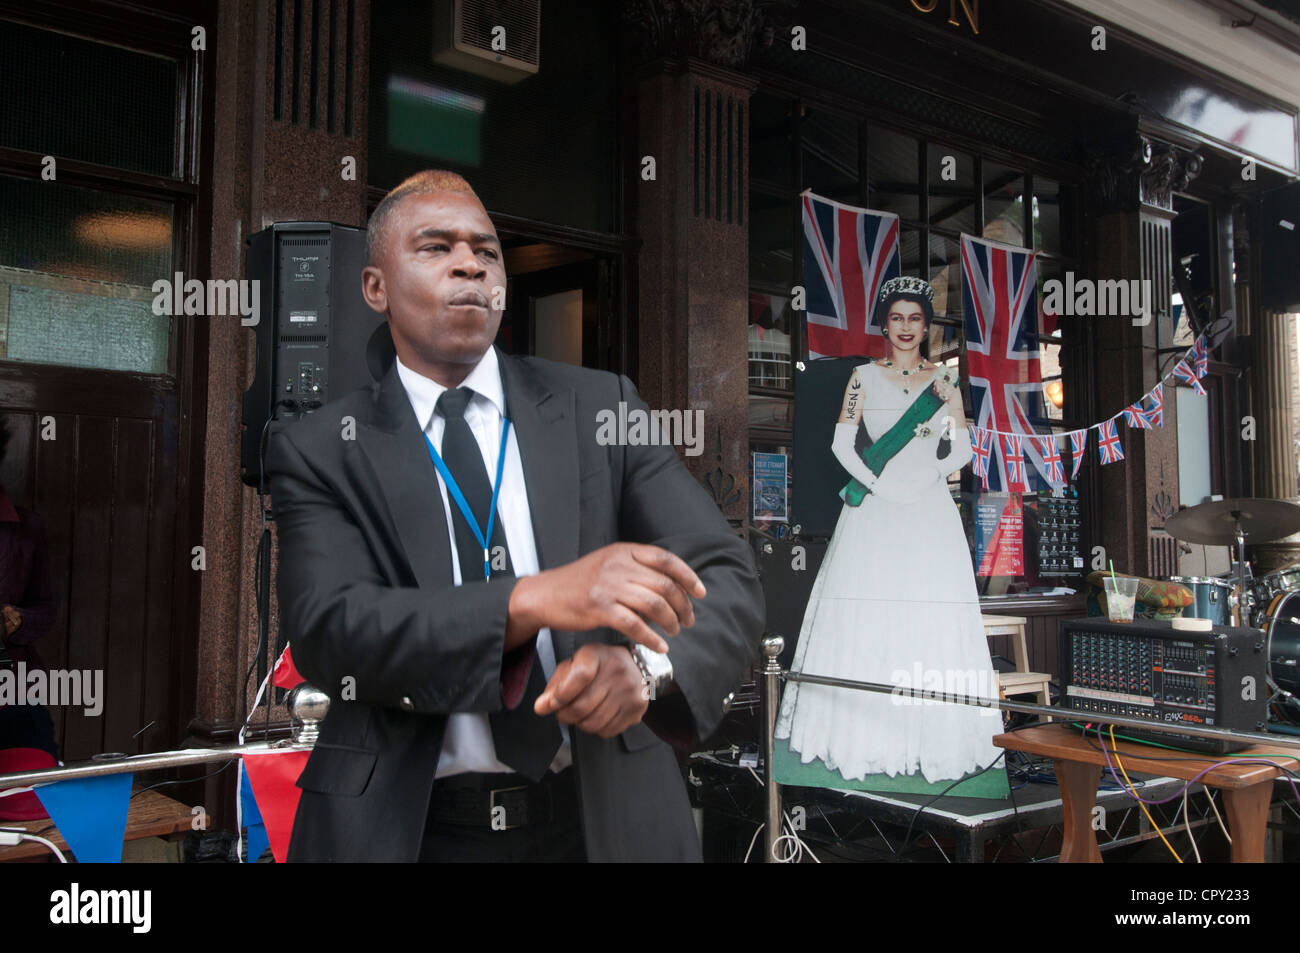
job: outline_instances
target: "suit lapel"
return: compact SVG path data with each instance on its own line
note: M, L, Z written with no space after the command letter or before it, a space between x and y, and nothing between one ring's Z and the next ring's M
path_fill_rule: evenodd
M437 477L421 430L393 362L380 384L373 421L357 428L358 442L371 461L409 563L420 587L433 589L452 584L453 580L448 526L442 505Z
M540 570L552 569L576 560L579 549L579 472L575 396L572 390L556 390L545 385L533 365L498 352L506 402L520 452ZM552 630L552 635L557 659L571 657L576 650L576 633Z
M540 568L549 569L571 562L578 557L578 494L579 482L577 435L573 391L553 390L542 381L535 368L523 361L497 352L507 406L520 451Z
M579 549L579 470L574 391L550 388L530 364L497 351L508 415L519 448L540 569L554 568L576 560ZM422 589L452 584L451 545L435 472L421 430L393 363L380 384L372 423L358 427L358 442L371 461L413 573ZM562 658L574 652L576 635L556 632Z

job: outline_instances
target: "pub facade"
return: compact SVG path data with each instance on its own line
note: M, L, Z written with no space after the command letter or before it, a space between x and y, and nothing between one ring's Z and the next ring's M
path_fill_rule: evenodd
M157 278L242 279L247 237L278 221L328 221L360 227L385 193L410 173L429 167L459 170L476 188L503 239L509 284L501 347L629 375L651 408L704 412L703 453L684 459L762 561L802 542L797 469L788 469L784 513L755 508L753 454L793 454L796 381L810 355L799 295L806 287L802 195L897 215L902 274L927 279L936 291L927 357L966 372L960 241L965 234L1035 251L1038 282L1136 281L1152 290L1145 320L1060 312L1040 330L1045 430L1062 435L1111 417L1156 386L1199 336L1210 342L1204 395L1167 387L1162 428L1124 433L1124 461L1102 466L1093 448L1069 484L1080 522L1070 572L1044 572L1037 516L1025 513L1021 560L978 577L983 612L1027 617L1031 668L1056 674L1056 620L1086 613L1084 576L1099 558L1133 574L1161 578L1226 570L1224 549L1180 546L1163 525L1179 508L1213 497L1297 497L1291 412L1295 298L1265 257L1279 233L1274 200L1299 178L1300 24L1279 13L1247 25L1218 2L1083 0L781 0L465 2L407 5L371 0L259 0L126 6L86 3L0 3L7 108L0 124L0 403L17 431L0 473L11 497L45 517L59 616L42 649L48 665L104 668L108 697L104 715L55 714L64 759L232 742L253 702L255 657L269 657L276 633L268 500L240 481L241 401L256 366L252 333L234 316L156 315L151 287ZM968 470L950 480L978 563L979 481ZM189 786L190 796L233 827L231 787L219 777ZM1294 563L1296 550L1284 543L1258 548L1260 565ZM276 706L268 729L283 732L288 716Z

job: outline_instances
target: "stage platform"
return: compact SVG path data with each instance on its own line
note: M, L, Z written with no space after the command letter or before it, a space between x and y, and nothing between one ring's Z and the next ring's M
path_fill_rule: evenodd
M1017 755L1010 762L1011 797L999 799L846 791L782 785L783 807L788 817L804 823L803 839L821 860L873 862L1054 862L1060 847L1064 811L1050 761ZM765 817L761 767L744 767L727 752L693 754L688 764L692 803L703 812L706 860L742 861L752 836ZM1159 837L1133 797L1104 774L1097 795L1097 841L1103 854ZM1197 783L1189 790L1189 821L1203 854L1219 854L1225 842L1203 787ZM1182 814L1182 797L1149 808L1169 841L1185 860L1195 861ZM1295 827L1298 815L1288 786L1275 787L1270 827L1268 860L1281 860L1282 826ZM1172 778L1131 774L1141 796L1154 801L1182 791L1183 782ZM760 858L764 840L760 834L749 853L751 862ZM1174 857L1157 844L1171 863Z

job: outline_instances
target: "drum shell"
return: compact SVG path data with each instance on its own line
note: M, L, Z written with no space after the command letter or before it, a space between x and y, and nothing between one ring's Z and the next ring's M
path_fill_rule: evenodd
M1253 586L1258 606L1269 606L1275 596L1300 589L1300 564L1296 564L1273 571L1257 578Z
M1217 625L1228 625L1231 615L1229 597L1233 588L1232 584L1222 579L1211 577L1189 576L1171 576L1169 581L1181 584L1192 591L1195 602L1183 610L1183 615L1197 618L1208 619Z
M1262 625L1268 637L1270 675L1279 687L1294 694L1300 694L1300 589L1277 594L1270 603Z

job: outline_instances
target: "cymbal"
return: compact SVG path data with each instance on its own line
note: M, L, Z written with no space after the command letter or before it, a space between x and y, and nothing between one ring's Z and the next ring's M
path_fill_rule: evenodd
M1300 530L1300 505L1280 500L1260 498L1243 498L1202 503L1179 511L1166 521L1165 530L1172 536L1189 542L1213 545L1232 545L1236 543L1236 526L1239 518L1243 534L1248 542L1266 542L1289 536Z

